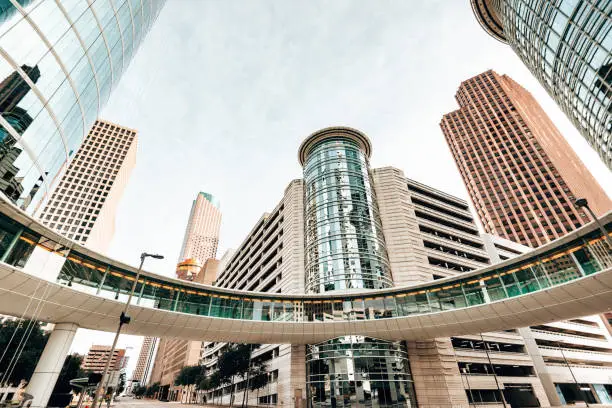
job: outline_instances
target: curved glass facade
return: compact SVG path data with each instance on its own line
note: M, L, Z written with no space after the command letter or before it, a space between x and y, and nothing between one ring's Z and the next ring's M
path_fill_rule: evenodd
M385 248L382 227L368 170L368 159L356 141L338 134L317 143L309 150L304 166L305 195L306 255L306 291L311 294L339 290L364 289L380 289L392 286L391 273Z
M392 278L379 214L369 169L369 142L366 137L353 129L341 128L329 128L311 135L302 145L300 153L304 168L305 197L306 293L346 292L356 289L381 289L393 287ZM344 407L359 406L390 407L416 407L405 343L391 342L359 336L343 336L323 343L307 346L306 364L309 407ZM334 313L330 310L320 310L323 320L343 319L344 313Z
M308 347L306 358L309 362L307 376L312 406L351 407L361 406L370 407L401 407L405 406L416 407L407 353L404 348L395 343L357 336L345 336L322 344Z
M472 0L480 20L488 31L496 37L508 42L523 61L601 157L608 167L612 167L612 1L606 0ZM502 28L496 27L495 21L501 22ZM491 17L485 21L486 14Z
M60 170L63 164L78 147L109 97L111 91L128 65L135 51L164 4L164 0L0 0L0 180L0 190L23 209L32 210L48 190L50 183Z

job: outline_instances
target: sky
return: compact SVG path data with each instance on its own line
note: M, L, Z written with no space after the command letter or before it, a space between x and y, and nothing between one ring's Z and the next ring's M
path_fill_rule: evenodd
M108 255L135 266L142 251L161 253L166 257L163 261L149 260L144 269L173 277L191 204L200 190L219 197L223 217L218 255L239 245L263 213L274 209L290 180L302 177L296 154L301 140L320 128L338 125L352 126L366 133L373 143L372 167L393 166L404 170L405 176L465 199L469 198L438 124L443 114L458 108L454 95L461 81L490 69L508 75L531 91L605 189L612 196L612 175L510 48L487 35L474 18L468 0L432 0L422 1L388 0L371 1L359 0L169 0L101 113L101 118L139 130L137 162L117 212L115 236ZM72 350L85 353L91 344L111 343L113 335L80 330ZM119 345L131 346L131 369L137 360L141 337L123 336Z

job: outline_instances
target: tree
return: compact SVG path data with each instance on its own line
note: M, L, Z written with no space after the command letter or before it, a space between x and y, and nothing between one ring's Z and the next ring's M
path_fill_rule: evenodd
M234 394L235 389L234 378L238 375L244 377L248 370L250 365L251 350L252 346L249 344L231 344L223 354L218 358L218 370L221 383L226 384L230 384L230 408L233 404Z
M175 385L183 386L189 389L189 394L188 403L192 403L191 402L192 393L194 386L200 382L205 370L202 366L194 365L196 366L186 366L181 369L174 381Z
M257 404L259 404L259 393L260 389L266 386L269 382L269 373L267 372L267 368L265 364L260 364L251 367L250 373L250 377L248 383L248 390L253 391L257 391L257 397L256 395ZM248 396L246 404L248 405Z
M152 397L158 392L159 392L160 387L160 383L158 382L156 382L151 385L147 387L146 392L146 396L148 397Z
M145 395L147 391L147 387L137 384L132 390L133 395L137 398L141 398L141 397L145 396Z
M116 394L119 395L125 390L125 387L127 379L127 375L125 371L122 371L119 376L119 382L118 382Z
M267 384L267 367L263 360L259 359L253 360L252 357L253 350L257 349L262 346L259 344L251 344L249 348L249 362L248 367L246 373L246 385L245 390L243 394L242 407L248 404L248 391L258 389L257 399L258 401L259 389L261 387L251 388L251 378L257 376L259 377L257 382L261 382L262 378L261 376L265 374L266 380L264 385Z
M74 387L70 384L70 380L86 377L87 373L81 369L81 365L83 357L77 354L73 354L66 357L63 365L49 400L49 406L65 406L69 404L73 397L73 392L77 393L81 391L79 387Z
M218 371L216 371L209 376L202 377L202 378L198 385L198 389L207 391L211 390L215 390L221 385L221 381L220 376ZM214 402L214 393L213 395L213 404Z
M182 368L175 379L174 384L177 385L190 385L197 384L201 378L203 370L203 367L196 365L194 366L186 366Z
M66 357L65 361L54 388L52 392L53 394L58 393L68 393L71 391L78 391L79 389L74 387L70 384L70 380L87 377L87 373L80 368L83 360L83 357L77 354L73 354Z
M0 356L4 356L0 361L0 379L4 378L8 384L17 384L22 380L29 380L33 372L45 346L47 341L47 336L40 328L39 322L28 320L8 320L0 323Z

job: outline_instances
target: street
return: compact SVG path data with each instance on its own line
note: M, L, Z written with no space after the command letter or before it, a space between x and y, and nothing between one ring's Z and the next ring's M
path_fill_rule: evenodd
M143 399L121 398L121 400L113 404L112 407L117 408L158 408L177 408L181 406L197 408L212 407L205 405L191 405L181 404L177 402L162 402L155 400L147 399Z
M121 398L121 400L113 404L112 407L119 408L142 408L147 407L156 408L167 407L167 408L181 404L175 403L161 402L156 400L144 399Z

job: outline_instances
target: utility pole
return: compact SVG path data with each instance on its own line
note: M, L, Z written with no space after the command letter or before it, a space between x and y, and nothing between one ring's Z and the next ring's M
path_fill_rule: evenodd
M107 360L102 374L102 378L96 390L92 407L93 408L98 404L98 407L102 407L102 401L98 401L102 396L103 391L108 389L109 379L108 372L121 330L124 324L129 324L131 320L127 313L139 279L145 259L149 257L156 259L163 259L162 255L143 253L141 255L141 261L127 301L123 310L119 318L119 323ZM104 385L105 379L106 377L106 385Z

